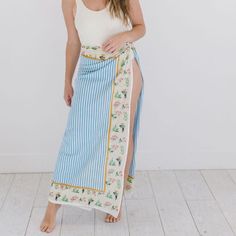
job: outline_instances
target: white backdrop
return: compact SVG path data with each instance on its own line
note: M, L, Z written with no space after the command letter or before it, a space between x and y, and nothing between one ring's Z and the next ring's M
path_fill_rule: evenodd
M185 169L208 168L236 168L236 50L236 0L184 0L176 1L172 0L158 1L142 1L147 30L146 36L136 43L142 65L145 83L144 99L137 156L137 169ZM52 171L66 123L67 114L69 109L63 102L64 68L66 33L59 0L48 0L18 0L0 1L0 23L1 28L0 49L0 172L15 172Z

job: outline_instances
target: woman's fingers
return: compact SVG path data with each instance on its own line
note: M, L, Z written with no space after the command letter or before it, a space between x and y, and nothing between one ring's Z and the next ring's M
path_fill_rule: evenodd
M65 101L67 106L71 106L72 96L73 95L66 95L64 98Z
M110 52L110 53L114 52L117 48L117 47L115 43L112 43L108 44L105 48L104 46L104 51Z
M108 45L112 43L111 39L109 39L102 44L103 48L107 47Z

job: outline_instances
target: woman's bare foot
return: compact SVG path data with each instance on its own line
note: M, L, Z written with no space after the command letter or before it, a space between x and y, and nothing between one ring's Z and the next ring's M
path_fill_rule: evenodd
M114 223L119 221L121 217L121 212L120 210L118 217L117 218L109 214L106 214L105 221L106 222L110 223Z
M43 220L40 226L40 230L43 232L47 232L48 233L52 232L55 226L56 222L56 215L57 211L60 207L61 206L60 204L56 204L49 202L48 203L48 204L46 212Z

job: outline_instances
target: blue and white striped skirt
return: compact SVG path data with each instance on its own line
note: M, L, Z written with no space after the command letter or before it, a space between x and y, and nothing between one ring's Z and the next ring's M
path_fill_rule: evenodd
M60 204L66 204L78 206L82 208L90 210L94 208L108 213L116 217L118 216L121 204L124 186L126 184L132 185L134 179L138 132L139 128L144 83L142 83L141 93L138 99L137 107L135 115L133 135L134 145L132 162L129 171L128 179L124 180L124 173L128 150L130 126L130 112L133 81L133 76L132 59L135 58L140 65L137 52L132 43L126 43L123 47L113 53L106 53L98 46L88 46L82 45L77 75L74 82L74 93L68 117L67 124L59 151L57 160L51 183L49 194L49 201Z

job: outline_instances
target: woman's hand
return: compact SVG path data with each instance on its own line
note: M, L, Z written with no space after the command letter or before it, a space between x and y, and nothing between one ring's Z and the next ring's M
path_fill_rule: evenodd
M111 53L120 48L127 42L127 36L126 32L122 32L122 33L117 34L111 37L102 44L102 49L107 52L110 52Z
M66 81L64 89L64 99L67 105L67 106L71 106L72 99L74 91L71 83L67 83Z

